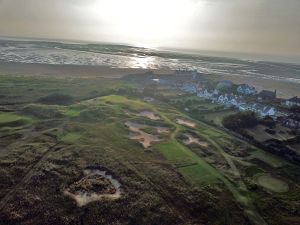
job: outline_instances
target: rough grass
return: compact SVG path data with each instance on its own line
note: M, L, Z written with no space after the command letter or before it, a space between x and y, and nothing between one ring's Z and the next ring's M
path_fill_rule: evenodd
M149 108L148 104L140 100L130 99L124 96L114 95L108 95L110 96L106 96L99 98L99 100L106 103L107 104L117 104L121 106L125 106L129 107L134 110L138 110L145 109Z
M82 135L79 133L71 132L67 134L63 137L62 138L61 140L67 143L73 143L77 141Z
M205 120L210 121L208 122L212 121L216 124L220 126L222 126L222 122L224 117L235 114L236 112L233 110L225 110L227 111L215 112L209 113L204 115Z
M45 118L50 118L50 119L63 117L64 112L65 108L63 106L53 105L48 105L34 104L30 104L26 106L22 109L23 114L24 113L35 117L44 119Z
M65 115L69 117L76 117L80 116L81 110L75 109L68 109L68 110L64 112L64 116Z
M274 168L279 168L284 166L288 164L286 161L274 155L261 150L257 150L253 152L252 153L252 157L256 158L261 160L269 165Z

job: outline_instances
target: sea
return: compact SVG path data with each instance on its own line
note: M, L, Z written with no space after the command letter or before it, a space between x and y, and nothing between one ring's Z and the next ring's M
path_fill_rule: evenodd
M179 69L196 70L203 73L211 74L270 79L300 84L300 65L296 64L272 62L219 57L203 55L200 53L190 53L168 50L123 45L94 43L82 43L24 40L10 40L0 39L0 62L38 63L43 64L89 65L106 66L117 68L129 68L158 69L170 69L175 70Z

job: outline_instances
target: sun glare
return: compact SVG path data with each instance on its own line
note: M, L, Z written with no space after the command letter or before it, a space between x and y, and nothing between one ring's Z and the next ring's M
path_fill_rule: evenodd
M103 1L99 0L100 1L95 1L95 5L92 6L93 13L98 17L99 21L104 21L105 24L109 24L108 28L108 32L128 38L130 40L134 40L145 45L154 45L162 41L182 35L194 11L196 3L194 1L178 0L131 0L124 1L118 0ZM101 15L97 13L101 11Z

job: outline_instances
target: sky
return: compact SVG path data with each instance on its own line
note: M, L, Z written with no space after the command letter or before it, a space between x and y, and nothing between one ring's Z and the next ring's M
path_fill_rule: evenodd
M149 47L167 47L171 48L214 51L235 52L283 56L300 58L300 0L0 0L0 36L23 37L91 41L100 42L123 43Z

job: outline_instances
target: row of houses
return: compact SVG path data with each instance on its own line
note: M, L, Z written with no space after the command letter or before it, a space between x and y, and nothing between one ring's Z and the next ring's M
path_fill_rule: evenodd
M282 125L289 128L294 129L300 129L300 120L298 119L297 119L290 117L285 117L282 122Z
M283 105L288 106L286 107L299 106L300 108L300 97L299 99L296 95L296 97L291 98L283 101L282 104Z
M237 87L237 91L239 94L248 95L253 95L257 93L256 88L252 86L250 86L247 84L242 84Z
M234 85L231 81L223 80L219 81L216 89L209 91L205 82L204 82L199 79L199 73L196 71L189 71L181 70L176 72L176 77L188 77L191 79L181 79L180 81L172 82L162 82L160 83L182 91L188 93L197 95L199 97L207 99L214 103L222 105L226 107L233 107L241 111L252 111L256 113L260 117L270 116L274 118L281 117L286 118L282 124L285 126L293 128L295 127L299 127L299 121L292 119L288 119L288 115L280 111L274 107L261 103L260 99L261 100L272 100L276 99L276 91L268 91L264 90L257 94L255 87L246 84ZM296 105L300 106L300 98L295 97L284 101L283 100L282 104L289 107ZM246 101L248 95L257 95L257 101L250 103ZM235 94L227 94L225 90L228 92L236 90Z
M260 117L270 116L275 117L278 111L273 107L268 106L256 103L247 104L244 97L242 95L226 94L221 94L219 90L215 89L212 92L202 86L200 81L197 83L192 81L188 81L190 82L181 83L174 85L175 88L179 88L181 91L192 94L196 94L199 97L204 98L210 100L214 103L223 105L226 107L234 107L240 110L240 111L244 111L248 110L257 113ZM256 93L255 87L254 90L251 86L245 85L241 85L239 91L245 94L249 94ZM230 83L224 82L228 85Z
M239 106L239 110L241 111L245 111L249 110L254 112L262 117L268 116L275 117L279 114L278 110L273 107L264 105L257 103L248 104L244 103Z
M247 104L243 96L241 96L230 94L219 94L217 90L212 91L214 92L209 92L206 88L204 91L197 92L197 96L200 97L204 98L209 99L214 103L220 104L225 106L226 107L234 107L240 110L241 111L252 111L256 113L260 116L262 117L269 116L275 117L277 115L278 111L273 107L260 104L256 103L253 103Z

